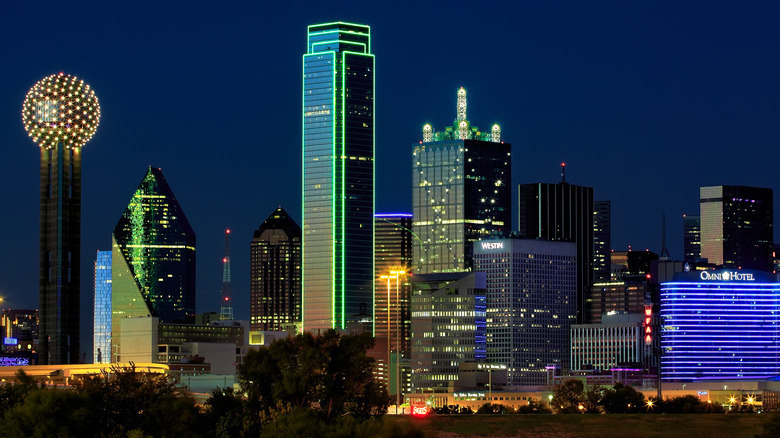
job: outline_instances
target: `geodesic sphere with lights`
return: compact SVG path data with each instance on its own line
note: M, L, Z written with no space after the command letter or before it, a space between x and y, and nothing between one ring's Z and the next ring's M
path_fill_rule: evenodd
M82 80L70 75L59 73L42 79L33 86L28 93L23 104L22 117L25 129L33 140L40 146L48 149L56 147L57 143L62 143L65 148L80 148L93 136L99 123L100 111L98 100L92 88Z

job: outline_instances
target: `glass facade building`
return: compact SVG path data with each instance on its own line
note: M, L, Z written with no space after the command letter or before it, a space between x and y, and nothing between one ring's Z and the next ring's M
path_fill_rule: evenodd
M289 216L285 210L279 207L268 217L254 233L250 246L250 330L255 331L282 331L301 321L301 229Z
M482 132L466 120L466 91L462 88L458 91L457 108L457 117L453 125L440 132L434 132L430 124L423 126L423 141L414 146L413 155L412 195L413 209L413 230L421 244L413 246L414 274L425 274L470 271L473 266L473 245L477 240L490 237L505 237L510 233L511 211L511 145L500 141L500 127L496 124L487 132Z
M333 328L343 329L355 323L363 325L365 329L373 330L374 274L374 56L371 52L369 26L337 22L308 26L307 52L303 57L303 304L302 316L305 331Z
M594 267L593 188L573 185L563 181L557 184L541 183L523 184L518 187L519 206L518 217L519 226L518 231L522 237L532 239L559 240L577 243L577 324L589 323L591 302L589 290L593 283Z
M121 360L121 347L119 343L122 318L135 317L159 317L160 323L193 323L195 314L196 236L175 196L160 169L150 167L135 192L113 231L112 260L112 353L114 361Z
M712 186L700 188L701 257L707 259L709 263L729 268L753 269L763 271L772 271L773 267L772 253L773 249L773 194L771 189L741 186Z
M545 365L556 363L565 369L569 368L570 329L576 318L576 295L577 283L576 244L569 242L517 239L480 240L475 246L474 262L476 271L486 273L487 320L487 360L492 363L506 364L509 385L545 385L547 380Z
M375 312L376 316L375 337L389 337L392 350L401 352L403 358L408 359L411 323L410 310L411 285L409 276L412 254L412 214L375 214L375 256L376 282Z
M676 380L754 378L780 375L780 283L777 274L746 270L710 270L678 273L673 281L661 284L661 314L662 376L663 380Z
M93 345L93 363L97 364L102 363L111 363L111 287L112 283L111 272L112 251L97 251L97 255L95 263L94 304Z
M414 276L411 307L412 319L411 365L412 371L412 386L414 392L446 392L451 382L457 382L460 364L466 361L484 361L486 357L486 286L484 273L474 272L472 273L453 273L418 275Z

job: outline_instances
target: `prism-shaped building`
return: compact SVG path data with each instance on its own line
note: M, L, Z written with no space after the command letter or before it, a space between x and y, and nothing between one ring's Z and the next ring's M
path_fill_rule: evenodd
M117 341L121 338L121 319L136 317L157 317L161 323L193 323L195 313L195 256L196 236L168 183L159 168L150 167L133 195L113 232L112 253L112 361L121 361L121 347Z

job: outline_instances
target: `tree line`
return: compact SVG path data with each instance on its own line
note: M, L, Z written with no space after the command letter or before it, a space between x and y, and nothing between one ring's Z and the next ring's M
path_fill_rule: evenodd
M69 387L52 387L40 384L22 372L18 373L15 384L0 384L0 436L117 437L274 437L283 436L314 437L422 437L422 433L411 425L387 421L383 417L389 405L387 390L373 379L374 360L365 354L373 345L373 338L368 334L343 336L331 330L317 337L308 333L277 340L269 346L250 351L239 369L239 392L229 388L216 389L202 406L165 375L140 372L131 367L82 378Z

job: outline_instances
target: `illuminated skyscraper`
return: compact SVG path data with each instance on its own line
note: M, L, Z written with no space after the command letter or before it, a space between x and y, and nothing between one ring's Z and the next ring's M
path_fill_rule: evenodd
M195 256L196 236L165 178L159 168L150 167L133 195L113 232L112 259L112 338L114 359L121 351L117 341L120 337L122 318L145 316L157 316L162 323L187 322L194 323L196 262Z
M519 231L522 237L577 242L577 323L586 323L590 314L590 302L589 289L593 281L594 238L593 233L593 191L591 187L577 186L565 182L565 177L559 184L540 183L523 184L518 187L519 203Z
M773 248L773 189L741 186L712 186L700 188L701 257L707 259L709 263L730 268L752 269L771 272L773 268L772 252Z
M377 337L389 337L391 346L393 351L398 350L402 352L404 358L408 358L410 329L410 305L411 285L406 274L410 273L409 267L411 263L413 242L411 229L412 223L412 214L376 214L375 230L376 230L375 250L376 270L376 299L375 303L376 323L375 333ZM388 309L388 294L390 304Z
M81 148L94 134L99 123L100 113L97 97L91 87L76 77L61 73L44 78L34 85L27 94L23 107L22 115L24 126L31 138L41 147L40 188L39 302L39 364L71 364L80 362L80 225L81 203Z
M307 51L303 58L303 324L306 331L334 328L341 329L358 322L368 330L373 330L374 277L374 56L371 51L369 26L336 22L308 26Z
M576 318L576 294L577 288L576 243L568 242L521 239L483 239L474 248L475 269L486 274L486 287L487 361L494 363L506 364L509 383L513 385L542 385L546 383L546 364L559 364L565 369L569 369L570 329Z
M420 240L420 244L413 245L413 269L415 274L421 274L468 271L472 269L474 242L482 238L507 236L510 230L511 210L511 145L500 140L500 126L494 123L489 132L481 132L466 119L466 90L460 87L457 94L456 121L442 132L434 132L430 124L423 125L423 141L414 146L412 187L413 215L413 230Z
M725 379L760 378L780 375L780 313L777 308L780 301L780 285L778 275L748 270L709 270L677 273L673 281L661 284L660 315L661 319L662 375L664 380Z
M93 363L111 363L111 286L112 282L111 271L112 251L97 251L97 255L95 263L94 304L93 349Z
M250 330L278 331L285 330L289 325L301 322L301 229L289 216L285 210L279 207L268 217L254 233L250 246Z

